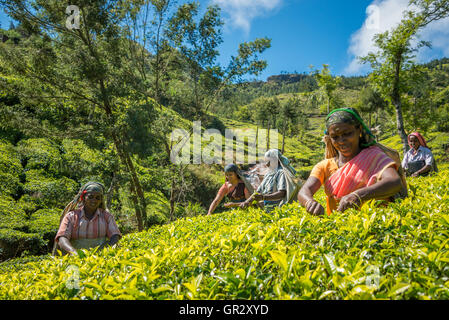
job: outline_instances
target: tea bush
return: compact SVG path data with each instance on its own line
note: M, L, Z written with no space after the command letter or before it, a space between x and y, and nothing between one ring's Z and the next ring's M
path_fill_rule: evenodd
M7 229L24 230L26 227L26 215L24 211L20 207L16 205L15 201L12 198L0 195L0 229Z
M17 148L26 169L44 170L51 174L59 174L62 164L62 159L59 148L54 144L47 139L39 138L31 138L33 139L22 140L18 143Z
M80 256L48 257L38 261L0 266L0 299L449 299L449 189L446 185L449 171L446 166L438 175L426 178L409 178L410 195L407 199L386 205L373 201L364 204L360 210L351 210L322 217L311 216L295 202L269 214L252 208L244 211L236 210L214 215L185 218L163 226L156 226L144 232L125 235L117 248L108 248L101 252L84 250ZM67 267L79 270L79 290L66 285L72 279ZM324 195L321 190L317 199L324 204Z
M102 154L97 150L89 148L83 141L79 140L64 139L62 142L62 147L63 151L62 156L63 164L60 172L66 176L74 180L79 181L88 176L93 176L98 175L101 171L104 160Z
M27 254L36 255L42 253L42 248L45 247L45 243L40 234L32 233L25 233L21 231L10 229L0 229L0 260L3 260L4 258L17 256L19 253L26 252Z
M14 196L18 194L20 190L21 186L20 179L20 175L23 169L21 165L20 158L13 145L4 142L0 140L0 194Z
M62 210L54 209L41 209L32 214L27 224L28 232L32 233L36 233L40 235L47 244L46 246L50 251L53 246L54 238L59 228L59 223ZM42 250L42 253L49 252L46 250Z
M79 186L75 181L64 176L59 178L48 177L47 173L43 170L38 170L32 169L27 171L26 172L26 181L24 185L24 192L31 196L37 204L43 207L57 207L69 201L73 198L73 195L77 193Z
M58 229L59 225L60 210L56 209L49 209L39 210L30 215L26 214L21 205L17 203L11 198L0 196L0 261L10 258L19 256L24 253L29 254L44 254L52 247L54 238Z

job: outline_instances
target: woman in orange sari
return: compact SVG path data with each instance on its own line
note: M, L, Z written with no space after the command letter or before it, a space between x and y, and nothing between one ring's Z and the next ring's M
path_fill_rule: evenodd
M328 116L326 122L326 134L324 138L326 145L326 159L317 164L313 169L308 179L298 194L298 200L306 209L310 213L314 215L324 215L324 207L312 197L323 184L327 199L327 214L329 215L336 210L342 212L350 208L359 208L363 202L371 199L392 200L398 197L405 197L407 193L407 188L398 153L376 142L373 135L367 127L356 110L351 108L333 110Z

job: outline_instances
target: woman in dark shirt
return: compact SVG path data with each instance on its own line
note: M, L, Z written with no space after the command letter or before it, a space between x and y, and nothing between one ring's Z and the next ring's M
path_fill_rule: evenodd
M254 190L250 183L246 181L241 172L235 164L230 164L225 167L224 172L225 170L226 181L219 190L217 195L211 204L208 213L209 216L214 212L216 208L221 202L223 198L227 197L227 202L224 206L228 208L236 207L250 197Z

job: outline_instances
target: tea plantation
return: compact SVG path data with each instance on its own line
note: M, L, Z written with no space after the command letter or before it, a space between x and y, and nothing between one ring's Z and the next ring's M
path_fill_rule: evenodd
M117 248L109 248L101 252L85 251L77 257L70 256L60 257L42 256L8 261L0 265L0 299L449 299L449 190L448 186L449 170L445 165L436 176L425 178L408 178L410 197L387 206L373 201L366 203L360 211L352 210L323 217L311 216L295 203L269 214L253 209L244 211L236 210L215 215L181 219L173 223L154 227L145 232L125 235ZM324 203L323 192L318 199Z

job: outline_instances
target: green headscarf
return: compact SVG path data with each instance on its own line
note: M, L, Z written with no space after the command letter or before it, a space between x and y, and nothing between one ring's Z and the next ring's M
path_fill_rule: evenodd
M375 137L368 127L364 122L355 108L341 108L333 110L329 113L326 119L326 130L325 134L328 135L328 131L330 127L335 124L344 123L350 124L356 126L361 125L362 129L362 135L360 143L361 148L365 148L376 144Z

